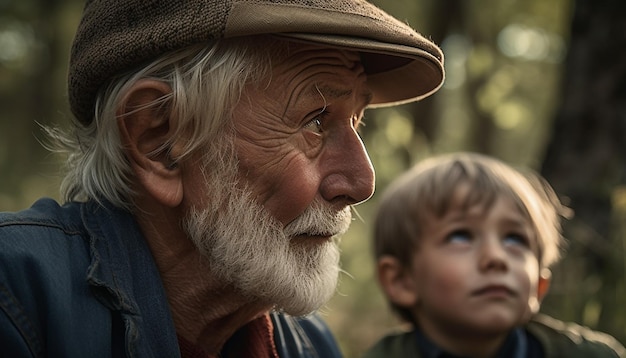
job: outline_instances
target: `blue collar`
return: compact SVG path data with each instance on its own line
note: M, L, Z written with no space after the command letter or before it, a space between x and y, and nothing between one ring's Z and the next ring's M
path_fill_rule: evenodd
M100 302L113 311L119 311L127 327L127 339L129 344L141 346L147 351L153 351L157 355L175 357L179 355L176 334L164 288L150 249L137 223L132 214L105 202L102 205L93 201L89 201L81 206L81 214L84 225L89 234L91 263L88 269L87 278L93 293Z

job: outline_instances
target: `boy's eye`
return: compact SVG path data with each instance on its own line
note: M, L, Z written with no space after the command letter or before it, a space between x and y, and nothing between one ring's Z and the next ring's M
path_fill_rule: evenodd
M505 244L516 245L528 247L529 246L529 242L526 236L521 234L514 233L510 233L505 236L503 240Z
M472 240L472 236L469 230L455 230L448 235L446 239L449 242L455 243L453 242L461 243L468 242Z

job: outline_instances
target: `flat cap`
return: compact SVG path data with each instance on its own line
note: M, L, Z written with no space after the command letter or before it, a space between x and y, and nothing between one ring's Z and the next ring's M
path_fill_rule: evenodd
M97 93L104 84L114 76L130 70L165 53L199 43L207 43L215 39L264 34L275 34L291 39L350 49L359 51L374 95L371 107L399 104L418 100L435 92L442 84L444 79L443 54L437 46L407 25L364 0L87 0L71 51L68 81L70 107L78 120L85 124L92 121Z

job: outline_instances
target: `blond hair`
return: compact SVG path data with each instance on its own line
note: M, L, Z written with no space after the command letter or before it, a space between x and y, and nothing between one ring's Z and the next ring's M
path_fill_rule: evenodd
M460 187L469 188L460 202L464 209L476 205L491 206L498 198L505 197L511 199L531 224L537 241L537 258L541 268L548 268L559 260L564 241L561 232L561 216L569 215L568 209L563 206L551 186L539 175L529 170L521 171L491 157L473 153L455 153L430 158L419 163L398 178L386 189L380 202L375 220L373 248L376 260L385 255L394 256L404 267L409 267L414 252L419 249L422 227L425 221L432 217L441 218L457 203ZM406 309L392 304L392 308L405 320L413 322L412 314Z
M474 153L456 153L430 158L419 163L401 176L388 187L380 201L375 223L374 238L374 248L376 259L385 254L395 256L404 264L408 264L411 252L419 246L421 227L428 214L440 218L450 209L459 186L466 185L469 189L462 205L468 207L479 204L489 206L498 198L504 196L512 199L522 214L528 218L534 229L537 239L539 264L543 268L549 267L559 260L562 246L564 241L561 234L560 216L567 214L567 209L561 203L551 186L537 174L529 170L522 172L494 158Z

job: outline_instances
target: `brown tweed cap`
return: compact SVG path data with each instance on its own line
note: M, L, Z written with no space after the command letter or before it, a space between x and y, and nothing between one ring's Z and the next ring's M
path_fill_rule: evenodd
M71 51L68 89L71 109L80 122L88 123L92 120L97 92L111 77L134 68L166 52L216 39L259 34L276 34L287 38L357 50L361 52L369 83L374 92L373 106L385 106L418 100L431 94L440 87L444 79L443 54L438 47L406 25L364 0L87 0L82 19L77 31Z

